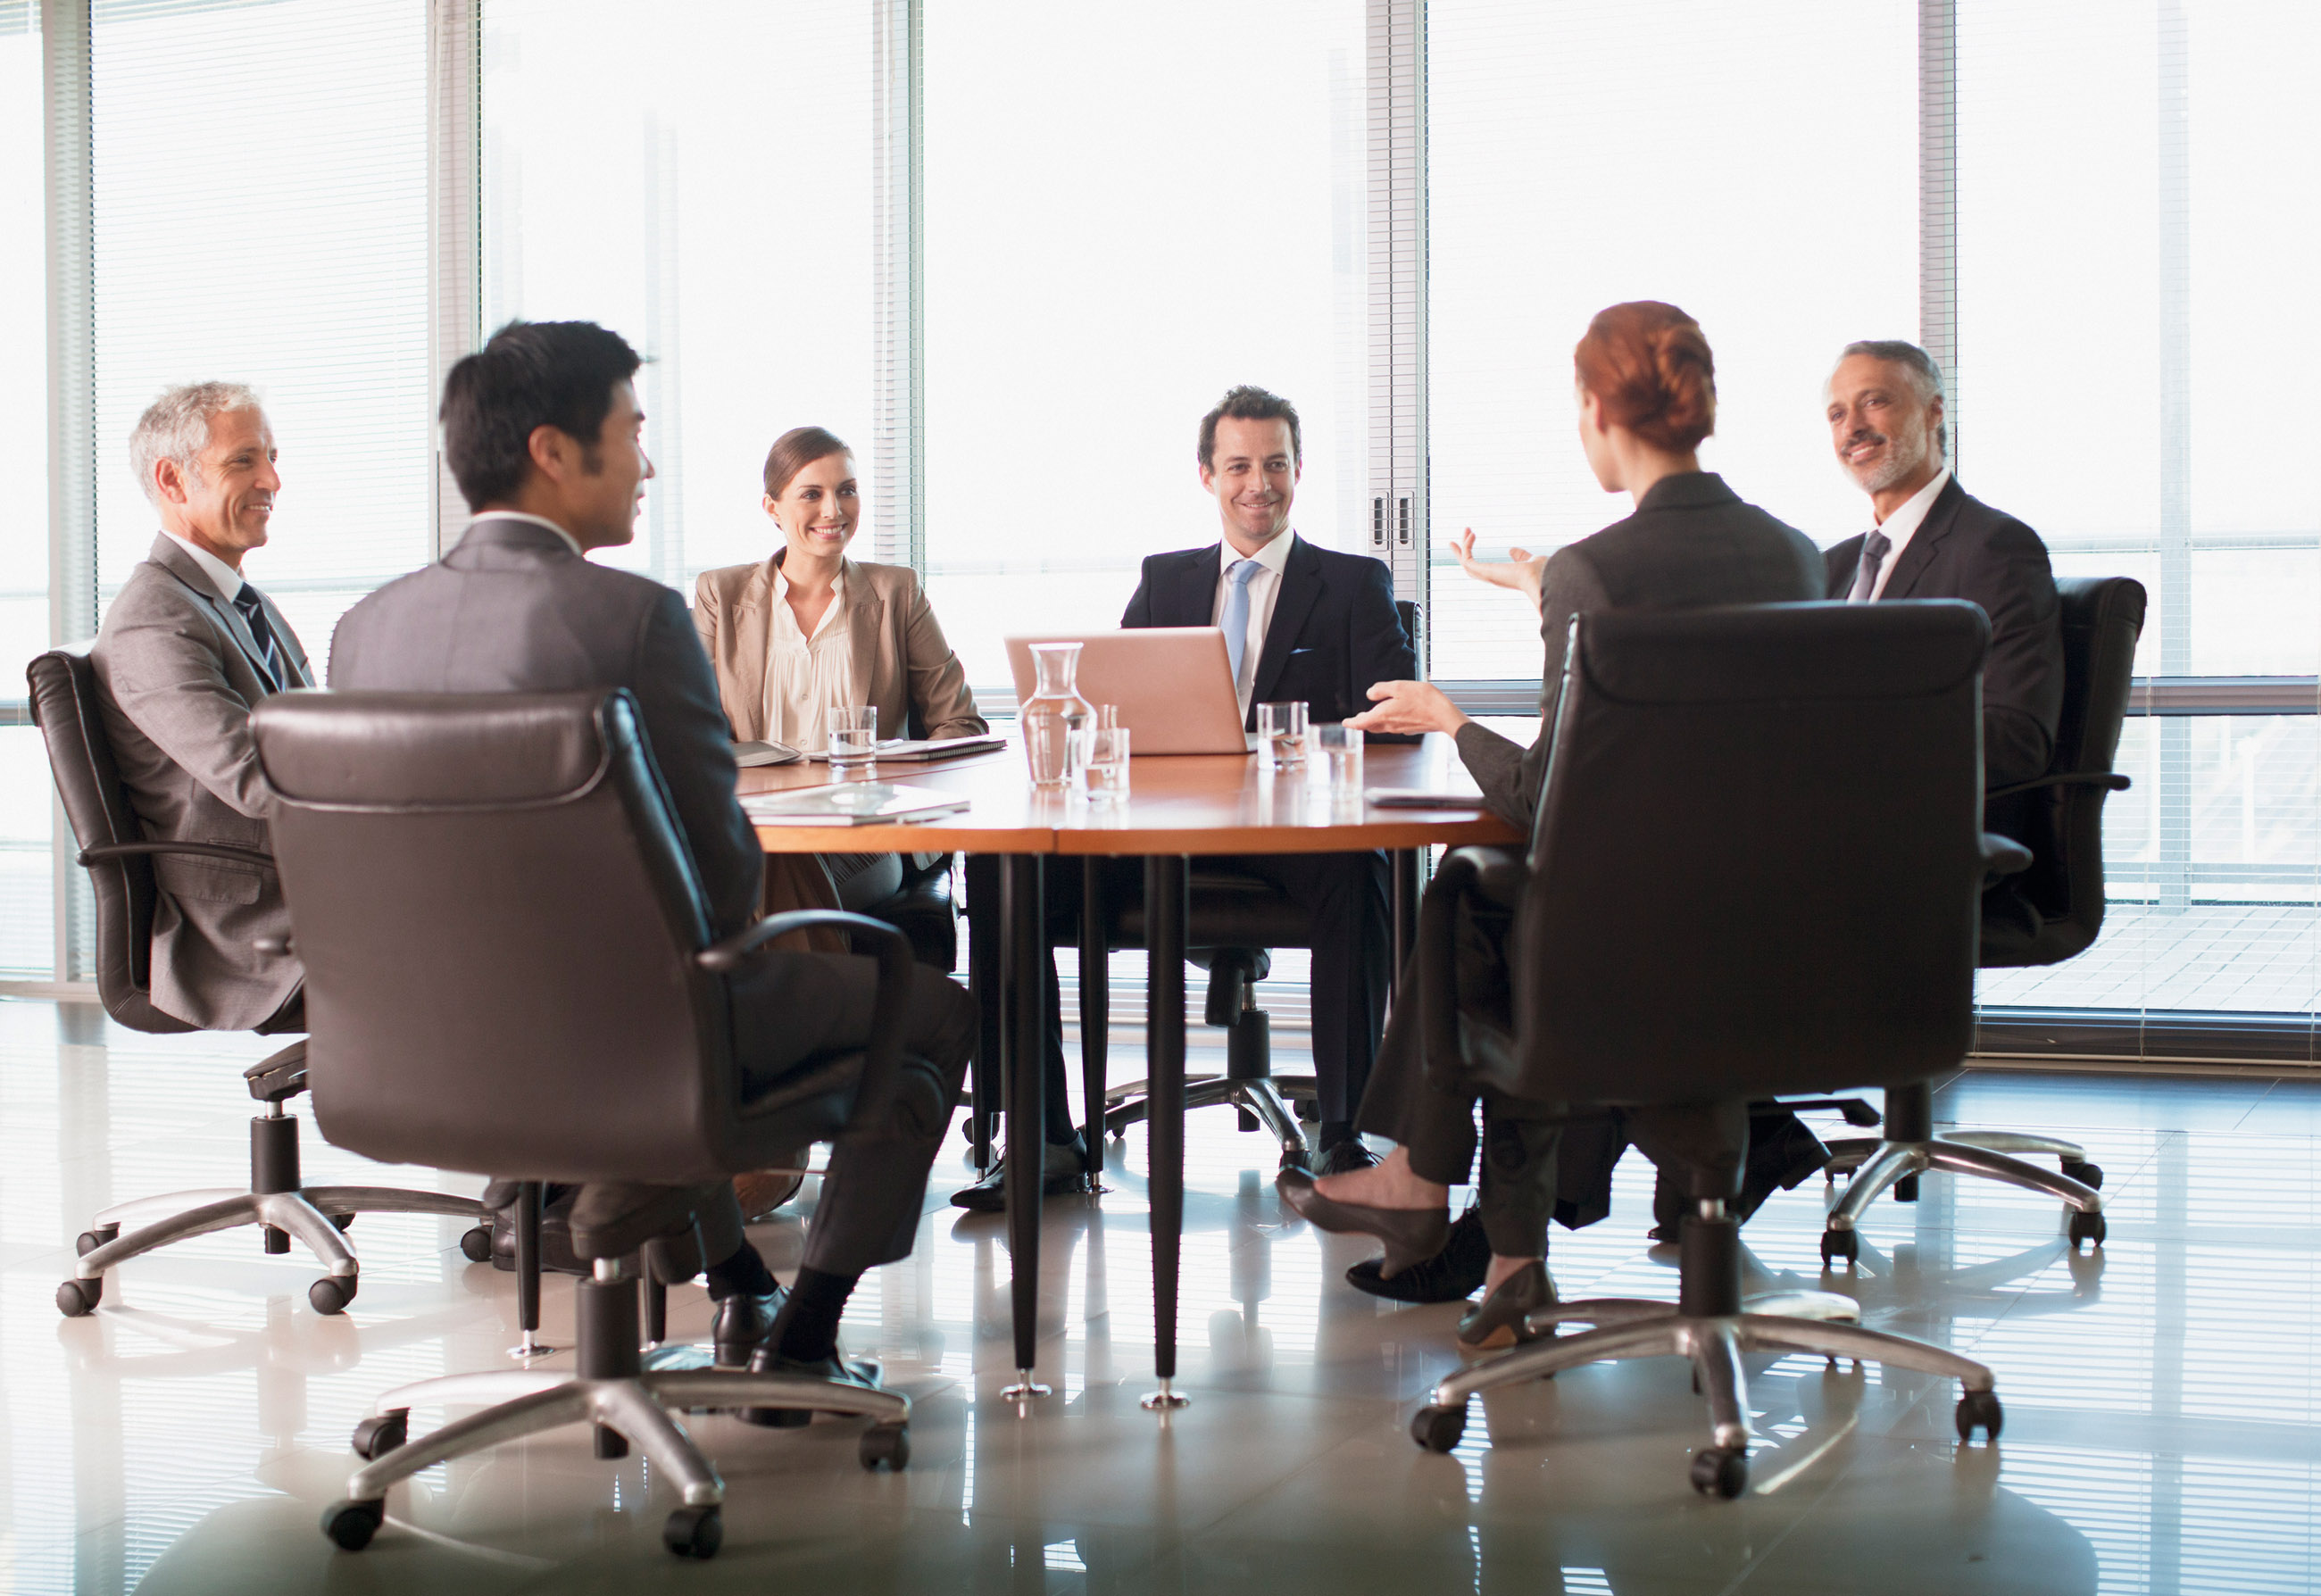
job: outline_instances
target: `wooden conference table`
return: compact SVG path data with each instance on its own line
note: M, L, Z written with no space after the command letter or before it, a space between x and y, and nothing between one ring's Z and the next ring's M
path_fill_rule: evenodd
M921 824L846 827L757 825L759 839L768 853L951 852L1001 855L1001 1060L1009 1148L1043 1144L1044 859L1051 855L1143 857L1148 927L1149 1181L1159 1391L1147 1406L1175 1406L1176 1341L1184 1159L1186 947L1190 857L1388 850L1392 862L1397 971L1415 927L1419 851L1429 846L1518 843L1515 830L1480 807L1426 810L1330 802L1315 777L1274 776L1257 756L1147 756L1133 759L1129 801L1106 808L1033 789L1020 748L943 763L882 765L878 779L969 798L967 811ZM1041 1161L1014 1156L1006 1164L1017 1397L1045 1394L1030 1378L1035 1357ZM1448 737L1432 734L1418 744L1373 744L1366 750L1364 786L1477 794ZM828 766L810 763L741 771L742 795L829 782ZM1090 1107L1091 1132L1101 1135L1100 1105Z

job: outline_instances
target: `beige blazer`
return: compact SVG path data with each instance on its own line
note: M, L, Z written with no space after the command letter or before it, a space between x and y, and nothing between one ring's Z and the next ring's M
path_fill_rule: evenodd
M933 738L988 734L989 725L977 712L963 667L951 649L915 571L907 567L846 561L841 571L854 685L863 702L877 708L880 735ZM697 579L693 614L696 627L714 669L724 710L738 742L766 739L765 709L775 572L784 550L766 561L705 570Z

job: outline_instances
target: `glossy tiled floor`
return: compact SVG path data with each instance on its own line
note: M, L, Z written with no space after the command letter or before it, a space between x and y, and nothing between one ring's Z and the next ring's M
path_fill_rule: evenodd
M120 1271L95 1318L63 1322L50 1302L86 1213L117 1197L235 1180L247 1145L233 1068L260 1050L237 1039L138 1037L42 1003L0 1001L0 1588L13 1592L752 1591L1698 1592L2298 1591L2321 1584L2315 1536L2321 1392L2315 1329L2321 1088L2298 1081L1969 1074L1945 1090L1942 1117L1965 1124L2076 1127L2107 1171L2112 1236L2099 1257L2068 1254L2051 1202L1931 1179L1923 1202L1876 1209L1861 1273L1825 1281L1859 1293L1870 1323L1951 1344L1995 1367L2008 1420L1998 1447L1956 1446L1947 1386L1795 1358L1753 1364L1754 1490L1735 1504L1696 1498L1683 1477L1707 1420L1673 1361L1599 1367L1490 1397L1453 1456L1420 1453L1404 1429L1429 1382L1452 1363L1450 1308L1397 1310L1351 1292L1339 1276L1366 1248L1284 1220L1270 1190L1268 1146L1215 1110L1193 1118L1182 1329L1188 1408L1164 1421L1142 1410L1151 1346L1141 1137L1104 1197L1050 1206L1040 1373L1055 1392L1024 1413L1006 1401L1008 1263L1000 1224L940 1206L959 1166L947 1154L915 1257L864 1284L847 1329L915 1398L914 1464L899 1477L860 1471L850 1425L777 1433L699 1419L729 1485L726 1547L713 1564L678 1564L658 1545L669 1496L637 1459L600 1464L578 1430L434 1471L393 1499L391 1523L361 1555L334 1553L315 1526L350 1467L345 1436L378 1389L433 1373L503 1366L514 1333L510 1278L460 1261L449 1221L363 1218L364 1290L343 1319L309 1310L304 1254L268 1259L248 1231L198 1240ZM1625 1169L1613 1218L1553 1244L1566 1294L1673 1296L1672 1262L1644 1242L1649 1172ZM1763 1276L1817 1282L1818 1186L1777 1199L1745 1233ZM360 1166L308 1135L309 1179L342 1178ZM778 1268L796 1256L796 1221L760 1229ZM551 1284L549 1338L569 1342L569 1286ZM706 1326L703 1297L677 1293L678 1328Z

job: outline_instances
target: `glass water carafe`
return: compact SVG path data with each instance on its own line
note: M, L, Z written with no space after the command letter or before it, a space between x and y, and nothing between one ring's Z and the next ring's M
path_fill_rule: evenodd
M1019 709L1019 725L1034 788L1044 790L1064 790L1077 784L1088 760L1088 734L1096 718L1091 706L1076 691L1075 679L1082 645L1077 642L1031 644L1037 676L1035 692Z

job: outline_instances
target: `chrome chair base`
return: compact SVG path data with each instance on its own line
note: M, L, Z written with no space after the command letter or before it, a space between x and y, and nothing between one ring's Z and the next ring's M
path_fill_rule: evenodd
M1831 1143L1831 1172L1853 1171L1852 1178L1830 1208L1821 1249L1825 1263L1858 1262L1859 1242L1853 1232L1871 1204L1886 1190L1930 1172L1976 1176L2054 1196L2069 1206L2068 1235L2075 1249L2082 1244L2100 1246L2107 1236L2098 1168L2087 1161L2081 1145L2058 1138L2008 1133L1962 1133L1905 1141L1851 1138ZM2062 1167L2054 1172L2026 1162L2016 1154L2032 1154L2056 1157Z
M1447 1454L1463 1438L1470 1397L1488 1390L1538 1379L1595 1362L1668 1355L1688 1357L1710 1407L1712 1442L1693 1458L1692 1482L1702 1493L1734 1497L1746 1489L1750 1428L1743 1354L1800 1353L1881 1363L1959 1380L1965 1390L1955 1414L1962 1440L1979 1427L1996 1440L2002 1417L1989 1368L1942 1349L1848 1322L1859 1314L1851 1299L1822 1292L1778 1292L1750 1299L1738 1315L1687 1316L1664 1302L1612 1299L1556 1305L1530 1316L1534 1329L1576 1319L1599 1327L1577 1336L1536 1341L1465 1367L1440 1382L1410 1427L1419 1446Z
M1185 1097L1186 1109L1231 1105L1254 1123L1242 1128L1264 1128L1280 1144L1282 1167L1305 1166L1310 1147L1282 1089L1297 1085L1297 1077L1205 1075L1188 1076ZM1106 1091L1104 1122L1106 1134L1116 1137L1124 1134L1127 1126L1147 1117L1146 1082L1135 1080Z

